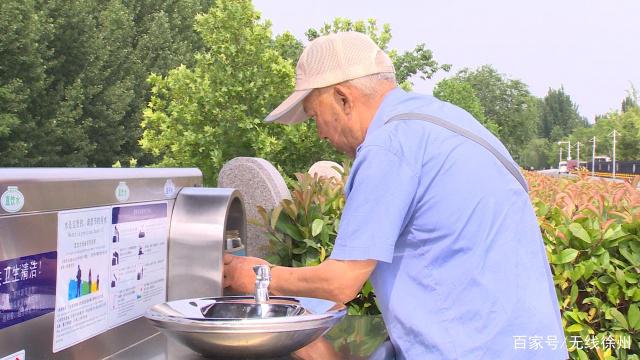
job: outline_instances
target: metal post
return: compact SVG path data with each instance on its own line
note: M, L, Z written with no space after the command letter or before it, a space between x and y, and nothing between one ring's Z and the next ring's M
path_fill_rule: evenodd
M577 162L576 169L579 170L580 166L580 146L581 144L578 140L576 144L577 150Z
M570 141L571 140L567 141L568 150L567 161L571 160L571 145Z
M612 174L613 178L616 178L616 137L617 133L619 135L615 129L614 129L612 133L610 135L612 134L613 136L613 155L612 170Z
M596 138L594 135L591 141L593 142L592 151L592 176L595 176L595 156L596 142Z
M559 160L558 167L559 165L562 160L562 146L559 146Z
M568 144L568 152L569 150L567 161L570 160L570 142L566 141L558 141L557 143L559 146L560 152L559 163L561 162L562 160L562 144ZM560 170L560 164L559 164L558 165L558 173ZM568 167L568 164L567 165Z

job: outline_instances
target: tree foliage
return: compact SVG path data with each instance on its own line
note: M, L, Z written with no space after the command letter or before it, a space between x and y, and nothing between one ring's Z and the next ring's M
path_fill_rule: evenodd
M483 110L483 116L479 120L491 130L498 132L496 134L509 150L516 161L520 162L520 156L524 146L536 137L539 118L539 107L538 100L530 94L527 85L520 81L511 79L499 73L491 65L485 65L473 70L467 68L460 71L453 77L437 88L438 92L442 94L446 88L455 87L457 92L463 95L468 91L468 87L463 89L464 83L472 89L473 94L478 100ZM473 100L466 99L460 103L465 106L470 106L468 102ZM460 96L450 95L454 101L459 101Z
M331 24L325 23L320 29L310 29L305 33L309 41L310 41L320 36L338 32L349 31L355 31L363 33L367 35L384 51L388 54L394 65L396 72L396 78L401 87L405 89L411 89L412 85L411 78L418 75L421 79L429 79L437 72L441 70L449 71L451 67L450 63L441 65L434 59L432 51L428 49L424 43L417 44L415 48L411 51L406 51L401 54L395 49L389 49L388 44L392 38L390 25L385 23L380 31L377 25L377 21L373 19L353 21L345 18L337 17Z
M308 123L287 127L275 124L264 124L262 119L292 91L294 82L294 68L291 59L302 46L290 33L273 39L269 21L260 21L260 16L249 1L217 2L208 13L197 17L196 28L204 43L204 50L197 53L194 68L182 66L173 70L165 77L157 75L151 76L152 98L143 120L144 133L142 143L144 148L160 158L162 166L196 166L202 170L208 183L215 183L218 171L226 161L238 156L257 156L269 159L286 172L293 173L294 164L311 162L331 149L324 145L312 147L307 144L317 144L315 131Z
M439 99L456 105L464 109L472 115L477 120L493 133L498 136L500 130L498 125L491 121L486 119L484 112L484 108L476 95L472 86L458 78L450 78L448 79L444 79L437 83L433 91L433 95Z
M621 110L623 113L634 109L639 109L638 100L639 97L637 89L633 85L632 83L630 90L627 91L628 95L623 100L621 106Z
M625 112L621 112L613 111L607 114L599 116L595 124L587 127L582 127L576 128L567 138L573 145L580 141L584 146L581 160L589 160L592 155L592 140L595 136L596 142L596 155L605 155L613 158L613 131L616 130L616 160L621 161L628 161L640 159L640 109L631 107Z
M557 141L571 133L576 128L585 125L584 121L578 112L578 108L564 91L562 87L556 90L550 89L542 101L540 115L540 135L547 138L551 141ZM554 133L553 129L557 129Z
M345 156L338 154L326 141L319 140L314 121L291 126L263 123L264 117L292 92L295 80L295 64L302 50L302 43L288 33L273 38L270 22L262 20L249 1L217 2L209 12L197 18L196 29L202 38L204 50L197 53L194 67L183 66L173 70L166 76L151 76L152 97L143 119L144 132L142 146L159 158L162 166L196 166L204 172L206 184L215 184L218 171L226 161L238 156L258 156L273 162L286 177L323 159L343 160ZM357 29L363 29L376 41L386 48L390 34L388 30L378 33L373 19L364 28L357 21ZM349 20L337 19L335 29L348 28ZM320 34L326 30L309 30L308 34Z
M557 165L558 159L558 153L555 147L551 145L548 139L544 138L534 138L528 142L521 153L520 165L526 169L533 170L537 170L544 169L553 165Z
M181 63L193 63L193 51L200 46L192 28L194 15L209 6L210 1L181 1L111 0L102 2L93 0L4 0L0 4L0 55L4 61L0 65L0 166L110 166L116 161L143 156L139 147L141 113L148 99L148 85L146 79L151 70L163 73ZM143 163L152 160L143 158Z

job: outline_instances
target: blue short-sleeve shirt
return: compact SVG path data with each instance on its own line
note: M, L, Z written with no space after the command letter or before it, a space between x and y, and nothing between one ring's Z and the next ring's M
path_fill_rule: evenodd
M346 189L347 199L334 249L330 257L339 260L379 260L371 278L386 326L399 358L418 359L564 359L568 357L550 270L538 224L527 193L495 156L475 142L438 126L419 120L386 121L395 115L410 112L434 115L480 135L509 159L510 155L501 142L464 110L435 98L394 89L386 95L367 132L364 142L358 148Z

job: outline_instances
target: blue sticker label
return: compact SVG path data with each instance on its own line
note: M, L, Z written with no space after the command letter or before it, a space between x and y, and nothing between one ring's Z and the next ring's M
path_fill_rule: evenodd
M0 329L21 323L54 311L55 307L57 261L57 251L0 261Z

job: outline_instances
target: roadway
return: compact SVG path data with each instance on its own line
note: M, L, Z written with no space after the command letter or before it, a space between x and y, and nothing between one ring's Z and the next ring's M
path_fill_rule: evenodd
M577 177L576 175L564 173L560 174L557 169L548 169L546 170L541 170L537 171L538 173L554 177L561 177L559 176L573 178ZM618 178L614 178L593 176L594 178L603 179L616 182L622 182L625 180ZM640 188L640 182L637 187Z

